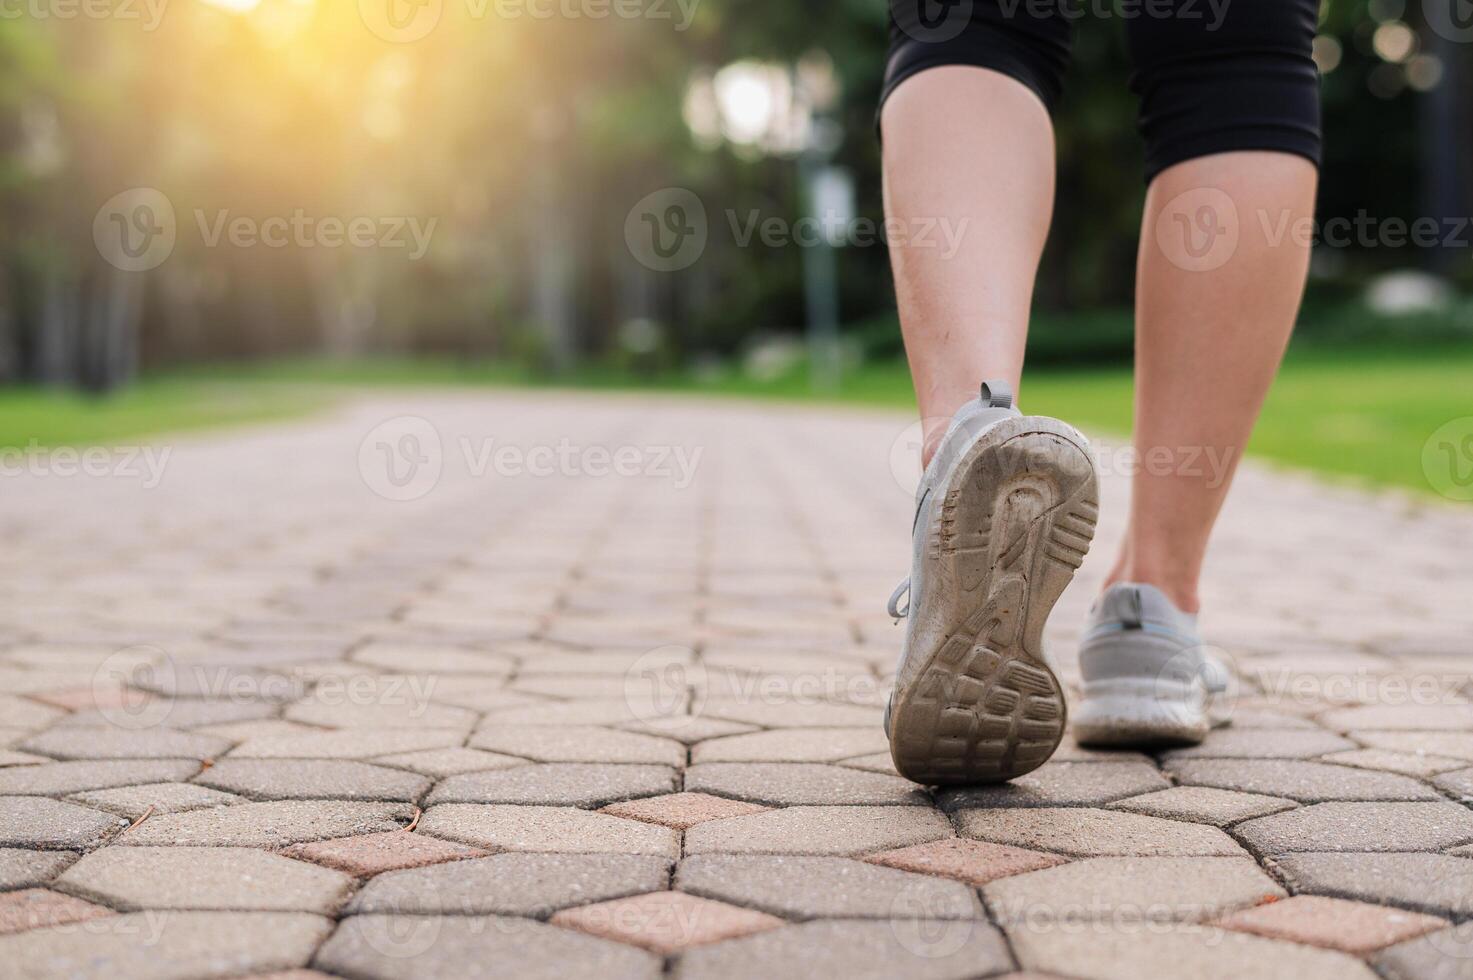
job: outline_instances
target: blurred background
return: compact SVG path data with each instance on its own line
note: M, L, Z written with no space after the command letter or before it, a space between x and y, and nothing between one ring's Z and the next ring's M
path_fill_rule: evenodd
M910 402L881 226L878 151L872 123L887 42L884 0L12 0L0 19L0 446L41 448L310 411L347 384L543 384L656 388L906 405ZM1423 445L1444 422L1473 414L1473 98L1473 25L1463 0L1326 0L1315 52L1322 74L1327 138L1312 281L1299 332L1253 450L1283 463L1424 492ZM1132 275L1143 186L1119 12L1104 0L1080 0L1072 78L1057 118L1060 167L1055 225L1039 281L1025 405L1115 433L1129 430Z

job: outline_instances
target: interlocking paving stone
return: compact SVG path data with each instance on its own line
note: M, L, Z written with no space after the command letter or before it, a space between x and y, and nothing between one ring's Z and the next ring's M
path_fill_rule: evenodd
M763 812L770 808L756 804L688 791L613 803L602 808L602 812L622 817L684 830L706 821Z
M1438 787L1466 801L1473 800L1473 768L1467 768L1437 776L1432 780Z
M973 891L960 882L869 864L849 858L790 855L750 855L710 854L686 857L677 868L675 887L694 894L756 908L778 915L795 918L898 918L922 908L929 917L949 919L976 917L982 913Z
M690 750L693 763L718 762L835 762L844 758L889 750L885 734L878 726L860 728L796 729L758 732L719 738L697 744Z
M1218 921L1225 928L1363 955L1441 928L1448 923L1444 919L1403 910L1319 896L1300 895L1278 902L1237 912Z
M687 789L759 803L779 805L824 805L869 804L930 805L930 797L915 784L902 778L829 765L793 763L699 763L687 769L684 782Z
M1299 760L1228 760L1204 759L1169 762L1166 767L1183 785L1198 785L1285 798L1304 803L1336 801L1413 801L1442 799L1437 793L1423 783L1402 775Z
M767 914L677 892L664 891L644 894L561 911L552 916L552 923L603 938L635 945L663 955L670 955L692 947L754 934L784 925L783 920Z
M413 806L395 803L327 801L276 801L243 803L225 807L154 816L119 836L117 844L140 846L168 845L273 847L324 839L396 830L413 818Z
M932 809L917 807L826 806L797 806L700 824L686 831L686 853L741 853L854 855L954 836L952 828L943 815Z
M466 735L458 730L424 729L395 729L378 731L362 731L344 730L293 735L252 738L235 747L230 754L230 758L317 758L362 759L391 754L460 746Z
M852 768L892 775L898 775L889 751L881 753L875 753L839 760L836 764Z
M1051 762L1008 783L943 791L938 800L947 811L977 807L1027 807L1098 806L1127 797L1166 788L1171 785L1152 765L1136 762Z
M1361 749L1330 754L1321 758L1324 762L1397 773L1417 777L1427 777L1443 772L1463 768L1467 765L1466 760L1429 755L1400 752L1378 749Z
M868 855L864 860L889 867L957 879L978 886L1012 875L1054 866L1068 860L1057 855L983 841L953 838Z
M1436 915L1462 917L1473 911L1473 859L1441 854L1419 853L1365 853L1324 852L1291 854L1276 858L1275 863L1294 891L1400 906Z
M653 854L673 858L679 854L678 839L674 830L606 814L565 807L465 804L440 804L426 811L419 826L421 832L476 846L502 850L577 853L608 853Z
M1473 761L1473 732L1418 732L1365 730L1352 732L1354 738L1368 747L1415 754L1421 753Z
M611 699L589 699L565 702L549 702L529 704L506 709L488 711L482 723L488 727L522 726L562 727L567 726L623 726L664 716L681 714L681 708L632 703L626 698Z
M1321 803L1239 824L1234 831L1260 852L1270 854L1304 851L1430 851L1473 841L1473 812L1454 803Z
M618 727L624 730L673 739L690 746L710 739L758 731L754 726L720 719L691 716L673 716L623 724Z
M1231 727L1212 731L1200 746L1173 750L1165 755L1166 760L1204 758L1250 758L1273 759L1308 758L1334 752L1357 748L1355 743L1328 731L1249 729L1237 729Z
M31 847L45 849L85 848L98 843L127 825L127 821L115 815L68 803L39 797L10 796L0 798L0 847Z
M453 776L441 781L427 801L427 806L442 803L507 803L595 807L612 801L670 793L676 786L675 769L660 765L530 764L510 769Z
M17 848L0 848L0 891L38 886L50 881L76 859L77 855L71 853L39 851Z
M955 920L940 923L914 919L892 920L823 920L789 926L748 937L688 950L678 959L674 975L681 980L703 980L707 978L762 977L766 980L809 980L816 976L846 977L856 980L886 980L899 976L919 980L956 980L1002 972L1012 964L1001 935L989 924L977 919Z
M1122 921L1126 916L1151 923L1212 920L1232 910L1283 897L1285 892L1248 857L1099 857L1008 877L986 884L982 891L995 920L1005 926L1017 922L1031 928L1060 928L1069 923L1090 920Z
M352 886L352 878L339 872L256 849L228 847L108 847L84 856L57 879L57 886L122 909L233 910L331 913L340 905Z
M1361 706L1330 711L1320 717L1321 723L1338 731L1367 730L1421 730L1442 732L1473 729L1473 704L1383 704Z
M189 783L151 783L141 785L83 792L72 795L69 800L94 808L115 813L134 821L147 813L171 813L243 802L241 797Z
M26 766L44 764L53 761L46 757L4 749L0 749L0 768L19 766ZM0 740L1 745L4 740Z
M376 764L411 770L437 779L461 774L507 768L529 764L527 759L469 748L452 747L448 748L381 756L370 760Z
M685 747L673 740L607 728L569 726L551 730L545 727L526 726L481 727L470 739L470 747L547 762L641 763L683 767L687 754Z
M883 713L879 708L803 700L790 703L766 703L759 700L739 701L708 699L703 707L703 716L752 724L768 728L795 727L823 728L880 725Z
M1193 980L1327 980L1376 980L1375 974L1360 961L1343 953L1221 930L1213 925L1185 924L1171 929L1147 928L1140 922L1126 922L1115 928L1030 928L1024 923L1007 930L1014 952L1024 967L1071 977L1087 977L1093 980L1135 980L1148 976L1189 977Z
M429 728L470 730L478 718L477 712L462 707L423 703L326 703L310 700L289 705L281 714L287 720L325 728Z
M86 791L149 783L184 781L201 770L200 762L188 759L159 759L154 760L88 761L55 762L0 771L0 794L17 795L65 795Z
M66 716L66 712L39 703L31 699L0 694L0 716L6 720L6 724L28 729L38 729Z
M563 908L664 889L669 884L669 860L662 856L631 854L507 853L382 874L371 880L353 900L350 910L361 913L477 915L489 913L543 917Z
M83 921L105 915L113 914L112 910L75 897L44 889L28 889L0 894L0 935Z
M333 927L329 919L309 914L221 912L160 912L155 911L105 917L89 925L73 924L28 931L0 938L0 961L18 977L93 977L123 980L203 980L303 966Z
M291 846L283 852L289 856L362 877L372 876L385 871L427 866L438 863L485 855L485 851L405 831L391 831L351 837L332 839Z
M568 976L606 978L610 980L657 980L662 974L662 959L646 951L533 920L501 917L360 915L344 920L316 956L313 964L332 973L372 980L460 980L470 975L513 975L522 980L567 980ZM491 973L479 973L490 965Z
M65 760L96 759L145 759L176 758L202 760L214 758L231 748L232 743L228 740L212 736L160 728L133 730L114 727L59 727L37 735L19 744L21 750Z
M414 802L430 789L432 780L406 771L350 760L258 759L226 757L196 776L193 782L256 800L373 800Z
M1386 980L1469 980L1473 975L1473 936L1466 924L1405 942L1380 951L1371 961Z
M495 653L451 647L434 647L405 644L375 643L359 649L349 656L351 660L391 670L411 669L436 674L491 674L504 675L511 671L514 662L510 659Z
M136 711L149 710L148 718L160 726L173 730L192 730L207 726L228 724L272 717L280 710L276 704L259 702L172 698L155 708L153 700L144 700L135 707ZM58 727L90 727L124 731L117 713L94 709L75 712L58 723Z
M1021 808L994 810L966 810L957 815L960 832L964 836L1038 850L1081 856L1238 856L1243 853L1239 845L1219 829L1205 825L1167 820L1138 814L1087 808Z
M1295 808L1298 804L1292 800L1200 786L1178 786L1109 804L1111 809L1118 809L1162 818L1212 824L1221 827L1244 820Z

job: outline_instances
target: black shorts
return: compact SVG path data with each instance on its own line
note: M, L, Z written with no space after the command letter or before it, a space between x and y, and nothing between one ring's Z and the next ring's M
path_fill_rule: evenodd
M1317 0L1115 0L1108 9L1123 20L1133 71L1130 86L1139 98L1139 127L1146 144L1146 180L1167 167L1194 157L1235 150L1276 150L1300 155L1318 164L1321 144L1318 70L1311 56L1319 6ZM1069 59L1072 21L1087 14L1080 0L890 0L890 49L882 101L907 78L926 69L946 65L969 65L991 69L1015 78L1034 91L1051 112L1058 98Z

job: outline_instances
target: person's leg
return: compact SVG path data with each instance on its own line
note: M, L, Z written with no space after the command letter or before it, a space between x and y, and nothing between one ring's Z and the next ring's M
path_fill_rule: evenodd
M1051 216L1054 148L1048 108L1056 94L1068 48L1069 23L1064 16L991 0L940 5L941 19L932 0L891 0L895 28L881 121L888 227L905 341L928 438L912 529L912 573L891 598L890 611L909 620L884 722L897 772L921 783L960 784L1010 779L1043 765L1063 738L1066 716L1063 688L1042 651L1043 624L1089 546L1097 514L1098 488L1094 463L1084 437L1060 420L1022 415L1011 401L1020 377L1034 277ZM939 224L952 232L953 250L940 247L946 236L919 237Z
M885 103L881 124L884 143L884 195L888 227L903 230L892 238L890 250L903 336L925 432L924 464L951 417L964 403L977 398L979 379L998 377L1018 389L1035 275L1050 222L1054 189L1054 142L1049 114L1037 95L1014 78L985 68L946 65L908 78Z
M1317 169L1306 157L1284 153L1247 151L1216 154L1179 163L1158 175L1148 190L1138 262L1136 305L1137 330L1134 444L1136 452L1129 525L1120 555L1106 583L1137 582L1157 586L1185 613L1198 610L1197 584L1210 533L1290 335L1302 295L1309 258L1309 245L1294 230L1313 214Z
M1288 340L1300 303L1310 253L1302 223L1313 215L1320 137L1318 73L1311 55L1318 17L1318 0L1238 0L1214 14L1183 0L1125 24L1147 153L1148 192L1138 257L1136 304L1137 356L1134 439L1138 457L1128 535L1107 585L1123 581L1156 585L1186 613L1198 610L1197 582L1210 532Z
M949 420L962 405L977 398L979 381L992 377L1018 388L1035 274L1052 215L1055 149L1049 111L1060 94L1070 46L1070 20L1053 12L1006 6L994 0L938 6L929 0L890 0L891 40L880 122L883 149L885 209L901 324L925 433L924 462L928 462Z
M1126 24L1147 150L1148 191L1137 270L1136 462L1129 525L1120 556L1088 619L1078 655L1083 689L1073 717L1076 739L1084 745L1134 747L1201 742L1213 723L1212 701L1228 685L1225 671L1205 649L1197 627L1198 579L1212 526L1284 350L1300 301L1309 257L1301 226L1313 211L1319 149L1318 77L1311 55L1318 5L1316 0L1236 0L1204 21L1201 5L1179 0Z

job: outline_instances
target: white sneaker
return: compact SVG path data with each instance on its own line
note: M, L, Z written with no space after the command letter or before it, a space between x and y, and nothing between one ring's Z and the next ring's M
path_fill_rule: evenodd
M1094 461L1083 435L1054 418L1020 415L1005 383L983 383L981 398L959 409L920 483L913 529L913 575L891 596L890 613L910 620L885 721L896 769L908 778L928 785L1003 781L1036 769L1054 753L1066 726L1064 692L1042 653L1042 631L1048 614L1087 553L1098 515L1098 480ZM911 599L903 612L897 605L907 591Z
M1199 635L1195 615L1181 612L1162 591L1148 584L1122 583L1107 589L1092 607L1079 655L1083 686L1074 724L1076 739L1080 745L1102 747L1157 747L1199 744L1213 726L1213 704L1227 687L1228 673L1224 664L1206 650Z

